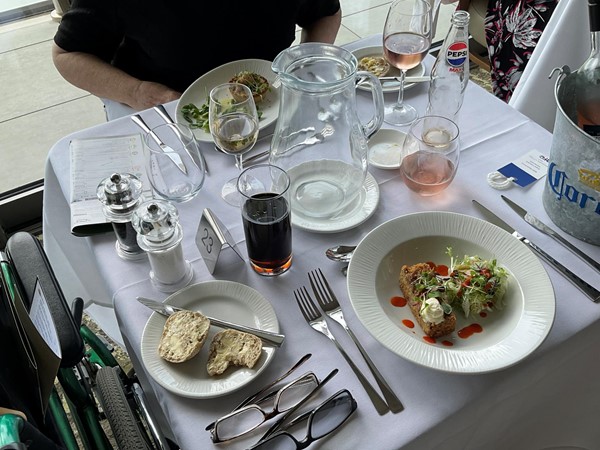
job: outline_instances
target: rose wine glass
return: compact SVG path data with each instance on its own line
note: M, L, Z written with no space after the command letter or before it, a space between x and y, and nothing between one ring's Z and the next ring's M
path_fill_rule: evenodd
M216 146L225 153L235 156L238 168L242 169L242 155L252 149L256 142L259 130L257 109L251 91L247 86L237 83L224 83L213 88L209 95L209 128ZM228 181L222 188L222 198L228 203L235 206L239 205L239 194L237 190L237 177Z
M403 99L404 95L404 83L406 75L406 71L420 65L431 45L431 8L427 0L396 0L390 6L384 27L383 38L383 44L384 56L389 63L400 70L400 84L397 102L393 105L385 108L384 121L390 124L400 126L411 124L418 116L417 112L414 107L406 104Z

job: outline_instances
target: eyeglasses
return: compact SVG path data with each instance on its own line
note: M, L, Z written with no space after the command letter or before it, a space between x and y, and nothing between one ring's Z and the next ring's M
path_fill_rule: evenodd
M238 406L234 408L232 412L233 412L249 404L259 401L265 400L276 395L277 391L271 392L270 394L264 395L267 392L274 386L292 373L313 355L309 353L305 355L287 371L264 387L257 392L251 395L242 401ZM216 422L213 422L204 429L207 431L211 431L215 426Z
M337 369L333 370L321 383L311 371L285 385L281 389L270 391L274 386L289 375L312 356L310 353L305 355L290 369L256 393L247 398L230 413L207 426L205 430L210 431L212 441L216 443L223 442L239 437L255 429L269 419L287 411L288 413L292 411L310 398L337 373ZM265 409L265 403L272 401L271 406ZM282 419L287 417L287 413Z
M279 431L275 430L274 434L268 435L248 450L300 450L306 448L315 441L328 435L341 427L357 408L357 403L348 390L344 389L339 391L314 409L303 414L293 419L283 428ZM301 422L307 420L307 430L306 437L300 441L287 431L290 428Z
M295 407L312 392L319 385L319 381L312 371L307 373L292 381L287 384L275 393L272 407L267 410L260 405L272 400L273 396L271 394L253 404L247 405L219 419L215 422L215 426L211 430L211 440L216 443L227 441L243 435L255 429L268 420Z

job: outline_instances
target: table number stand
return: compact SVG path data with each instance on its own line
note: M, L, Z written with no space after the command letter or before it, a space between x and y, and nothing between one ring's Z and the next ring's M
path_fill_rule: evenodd
M198 228L195 241L204 261L208 268L210 273L214 273L221 251L228 246L244 261L244 258L238 249L228 229L223 224L214 214L209 208L205 208L202 215Z

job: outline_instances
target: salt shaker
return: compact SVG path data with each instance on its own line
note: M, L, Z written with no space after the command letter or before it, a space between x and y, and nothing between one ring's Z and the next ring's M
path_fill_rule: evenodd
M136 233L131 223L131 217L134 211L142 200L142 183L135 175L128 173L113 173L112 175L102 180L98 185L96 194L98 198L103 204L103 211L105 216L112 224L117 240L115 245L117 253L120 257L126 260L138 260L146 257L145 252L138 246Z
M166 200L154 199L140 204L133 214L132 221L133 226L138 233L137 240L140 247L147 252L151 268L150 278L155 288L163 292L174 292L189 284L193 276L193 270L189 261L184 259L181 243L183 236L182 228L179 222L178 212L175 206Z

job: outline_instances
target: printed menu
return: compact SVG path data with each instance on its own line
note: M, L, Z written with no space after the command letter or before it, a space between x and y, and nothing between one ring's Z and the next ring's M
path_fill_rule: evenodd
M73 139L70 143L71 175L71 196L70 200L71 218L71 233L76 236L87 236L108 231L112 228L106 219L102 209L102 204L98 199L96 194L97 188L100 182L114 173L130 173L141 179L143 186L143 195L149 198L152 194L151 187L144 168L143 142L140 134L131 135L84 139Z

